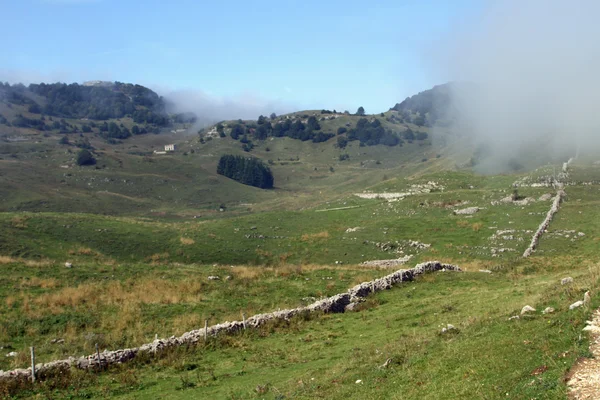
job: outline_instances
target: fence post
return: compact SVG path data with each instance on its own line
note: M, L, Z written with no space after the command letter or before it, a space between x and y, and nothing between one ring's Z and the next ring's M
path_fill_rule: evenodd
M98 360L98 365L100 369L101 367L101 361L100 356L98 343L96 343L95 346L97 356Z
M204 341L206 342L208 338L208 320L205 320L204 335Z
M35 350L34 346L32 346L30 347L31 357L31 376L32 382L35 382L36 378L35 361Z

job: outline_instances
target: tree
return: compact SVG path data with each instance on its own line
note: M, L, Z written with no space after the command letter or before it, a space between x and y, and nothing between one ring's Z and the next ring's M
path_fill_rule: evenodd
M321 128L315 116L312 116L308 118L307 125L308 128L314 131L317 131L321 129Z
M95 159L90 151L86 149L83 149L78 152L76 160L77 165L82 166L89 165L93 165L96 163L96 159Z
M63 136L59 141L59 144L63 145L67 145L70 144L69 140L67 136Z
M274 112L270 114L270 119L273 120L277 118L276 112L275 114Z
M365 111L363 107L361 105L357 110L356 115L360 116L364 116L365 115Z
M423 114L419 114L418 116L414 118L414 123L418 126L423 126L425 123L425 117Z
M343 127L339 127L337 130L337 134L339 135L343 134L347 132L347 128Z
M273 176L268 166L258 159L231 155L223 155L220 159L217 168L217 173L247 185L263 188L272 188L274 183Z
M242 125L238 124L237 124L232 127L232 129L230 135L232 139L237 140L242 135L244 135L245 131L244 127Z
M41 107L36 103L32 103L34 104L29 105L28 110L30 113L39 114L42 112Z
M348 141L346 137L342 136L338 136L337 141L337 145L340 149L344 149L347 145Z

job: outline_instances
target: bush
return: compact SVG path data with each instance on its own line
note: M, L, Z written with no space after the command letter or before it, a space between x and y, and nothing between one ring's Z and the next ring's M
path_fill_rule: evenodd
M96 159L95 159L90 151L86 149L83 149L78 152L76 160L77 165L82 166L89 165L93 165L96 163Z
M343 127L339 127L337 130L337 134L339 135L343 134L347 132L347 128Z

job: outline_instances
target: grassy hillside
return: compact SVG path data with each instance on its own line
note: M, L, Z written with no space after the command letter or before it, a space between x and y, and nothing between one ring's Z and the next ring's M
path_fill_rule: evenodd
M224 204L228 212L303 207L355 191L361 191L376 182L400 176L409 176L418 171L432 171L453 168L453 156L464 161L469 158L442 144L436 144L434 136L393 147L383 145L361 146L358 141L350 141L344 149L337 147L337 135L322 144L282 137L268 137L264 140L253 140L254 147L250 153L243 151L240 142L228 137L206 137L206 130L199 135L188 125L178 124L157 135L153 134L137 135L127 139L107 141L98 131L63 134L54 131L44 132L0 125L0 133L5 138L0 144L0 186L1 210L58 211L88 212L110 214L149 216L164 213L186 217L201 214L213 214ZM237 183L216 174L218 158L225 153L258 157L269 164L275 178L275 190L263 191ZM334 132L338 126L355 123L361 118L350 115L320 122L323 131ZM75 161L78 150L89 147L97 161L96 166L77 166ZM170 143L176 144L176 151L166 154L154 154ZM80 128L86 121L65 118L65 123ZM428 130L411 125L402 125L399 129L411 129L415 132ZM128 127L134 125L130 118L113 121ZM380 117L385 127L395 125Z
M91 352L95 343L110 349L150 342L155 334L166 336L201 327L206 318L215 323L254 313L305 304L315 298L333 294L387 272L358 265L362 261L413 256L409 264L428 259L440 259L460 265L466 273L438 273L369 298L356 313L315 316L279 323L231 337L222 336L204 345L170 352L98 373L73 372L38 385L19 389L4 385L2 389L24 399L30 396L70 397L253 398L349 398L500 398L565 397L564 377L578 357L587 356L587 340L580 333L592 307L598 306L600 216L597 210L600 169L588 162L574 165L566 188L567 197L532 259L519 258L551 204L540 196L553 193L551 188L519 187L518 196L537 199L529 204L496 203L514 192L511 184L524 176L480 176L459 172L440 172L388 179L369 186L372 194L413 193L400 200L368 199L349 194L300 211L278 210L237 215L221 212L210 218L190 220L120 217L83 214L4 212L0 219L3 282L0 288L1 319L0 343L19 356L3 358L1 369L27 365L27 346L35 343L40 361ZM568 306L591 290L593 305L570 312ZM526 304L538 309L532 315L509 321ZM452 210L475 206L481 209L473 215L454 215ZM441 326L450 323L459 329L450 334L440 335ZM572 286L559 285L565 275L575 278ZM556 313L540 314L545 307L555 307ZM207 280L210 274L222 277L217 281ZM64 268L64 261L73 262L73 268ZM543 169L529 176L545 176Z

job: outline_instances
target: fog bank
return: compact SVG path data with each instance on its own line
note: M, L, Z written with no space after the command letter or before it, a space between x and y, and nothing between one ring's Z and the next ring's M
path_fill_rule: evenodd
M473 82L466 91L464 85L453 93L454 105L459 111L459 126L464 133L472 135L477 143L486 143L489 150L479 167L489 171L506 169L507 162L517 155L545 152L550 157L580 151L598 151L600 147L600 120L597 109L600 103L600 25L596 22L600 11L600 2L585 0L574 2L552 0L510 1L498 1L489 5L479 20L455 32L443 45L441 64L454 80Z

